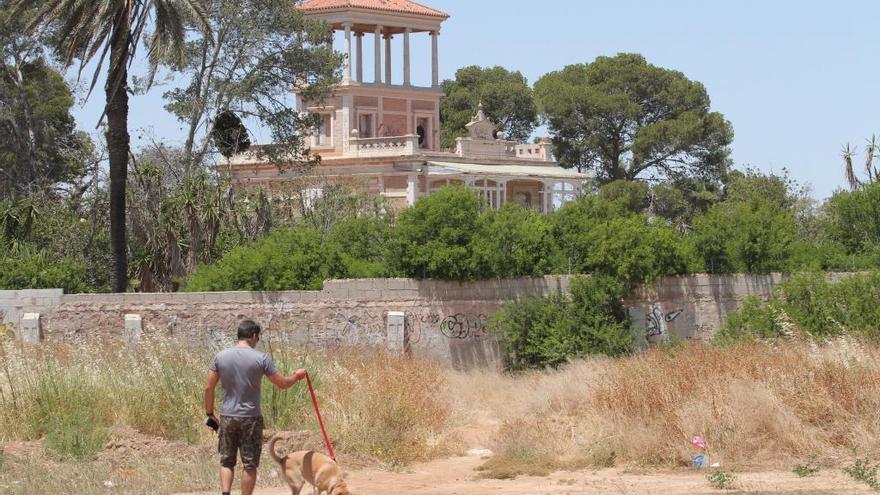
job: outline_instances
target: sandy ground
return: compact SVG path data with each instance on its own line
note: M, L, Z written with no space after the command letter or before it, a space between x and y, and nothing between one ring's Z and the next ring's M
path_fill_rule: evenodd
M810 478L800 478L791 472L769 472L737 473L737 479L733 490L715 490L708 484L705 471L657 471L635 472L630 470L614 469L555 473L545 477L521 477L511 480L495 480L479 479L475 470L483 461L478 455L445 459L416 465L403 472L392 472L375 469L350 471L347 476L350 488L358 495L465 495L508 494L512 495L639 494L680 494L743 493L828 494L872 493L867 487L854 481L839 470L825 470ZM289 489L270 488L257 490L256 495L289 495ZM264 466L261 470L261 476L277 476L272 467ZM311 488L306 488L301 495L312 495ZM217 492L203 492L209 495Z

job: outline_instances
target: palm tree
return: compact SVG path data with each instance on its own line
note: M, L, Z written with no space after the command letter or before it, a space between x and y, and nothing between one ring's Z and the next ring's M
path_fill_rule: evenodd
M97 56L98 63L92 78L89 93L93 90L108 54L109 58L105 84L106 104L101 120L106 116L107 122L106 135L109 158L110 182L110 233L113 256L113 291L124 292L128 286L126 226L126 186L130 149L130 138L127 127L128 111L128 71L142 36L148 26L153 28L148 44L151 76L160 62L180 60L183 55L187 26L194 24L208 31L207 0L43 0L43 4L30 28L35 30L47 24L57 25L58 50L63 54L66 67L76 59L80 61L80 74L85 65ZM33 5L33 0L13 0L20 12Z

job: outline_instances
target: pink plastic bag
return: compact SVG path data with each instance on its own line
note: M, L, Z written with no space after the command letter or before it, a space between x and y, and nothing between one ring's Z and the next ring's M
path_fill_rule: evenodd
M700 449L704 449L706 446L705 441L699 436L694 436L690 443L695 447Z

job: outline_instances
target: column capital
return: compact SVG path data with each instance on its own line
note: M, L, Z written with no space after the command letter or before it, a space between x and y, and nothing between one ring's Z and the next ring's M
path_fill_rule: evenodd
M351 29L352 27L353 29L353 23L351 22L343 22L341 25L345 28Z
M406 26L405 31L407 34L411 34L413 31L411 27L407 27Z

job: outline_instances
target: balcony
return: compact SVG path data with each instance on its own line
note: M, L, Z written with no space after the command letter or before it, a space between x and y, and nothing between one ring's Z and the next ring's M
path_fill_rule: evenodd
M419 153L419 135L406 135L404 136L394 136L370 138L356 138L352 137L349 142L351 155L359 157L379 157L402 156L411 156Z

